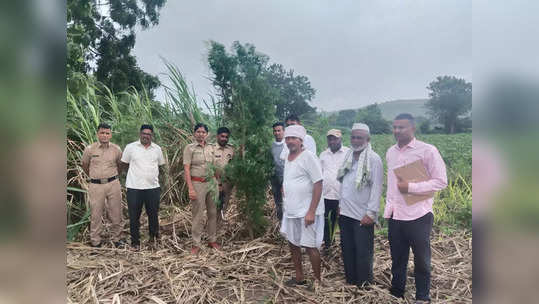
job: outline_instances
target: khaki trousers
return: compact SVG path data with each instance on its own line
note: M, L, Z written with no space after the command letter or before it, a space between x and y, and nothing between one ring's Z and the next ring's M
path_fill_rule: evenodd
M96 184L90 183L88 191L89 196L91 216L90 231L90 238L93 245L98 245L101 241L101 235L103 228L103 215L105 208L107 213L108 217L112 224L111 227L111 239L114 243L119 240L121 235L122 223L121 187L119 180L117 179L106 184Z
M193 181L193 186L197 196L196 200L192 202L192 237L196 246L201 246L201 236L204 225L204 208L207 212L207 224L208 242L216 242L216 222L217 216L216 206L213 201L211 193L208 190L209 187L207 183Z

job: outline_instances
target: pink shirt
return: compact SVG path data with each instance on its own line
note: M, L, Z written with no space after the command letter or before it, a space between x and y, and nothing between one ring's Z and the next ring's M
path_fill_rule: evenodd
M409 144L399 149L397 144L390 147L386 154L388 173L386 205L385 204L384 218L392 218L396 220L413 220L419 218L432 211L433 199L428 199L408 206L405 201L397 186L397 179L392 169L420 160L421 160L431 178L428 181L416 183L409 183L408 192L419 194L427 192L443 190L447 185L446 165L436 147L418 140L414 138Z

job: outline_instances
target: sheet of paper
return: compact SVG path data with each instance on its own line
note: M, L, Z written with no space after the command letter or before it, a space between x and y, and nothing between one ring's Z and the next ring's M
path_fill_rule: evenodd
M393 170L396 176L404 181L411 183L414 183L426 181L430 178L420 159L416 161L405 165L394 169ZM408 194L402 194L408 206L416 203L422 201L432 198L434 195L434 191L429 193L417 194L406 193Z

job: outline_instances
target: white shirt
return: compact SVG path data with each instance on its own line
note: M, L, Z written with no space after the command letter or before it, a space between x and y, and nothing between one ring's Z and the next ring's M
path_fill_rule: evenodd
M367 185L358 190L356 187L356 181L358 161L354 161L350 172L344 176L341 188L340 210L340 214L360 221L364 215L367 215L376 222L377 220L384 177L383 172L383 164L379 155L373 152L369 154L369 159L371 167L371 175L372 185Z
M144 147L139 140L126 145L122 155L121 161L129 164L129 167L126 180L126 188L137 189L141 190L158 188L160 186L158 179L159 171L158 166L165 164L164 156L160 147L156 144L152 142L148 148Z
M311 151L315 156L317 155L317 151L316 144L313 137L307 134L304 139L303 141L303 145L305 149ZM282 152L281 150L280 158L283 159L287 159L289 152L287 145L285 143ZM285 142L285 141L283 138L283 142Z
M313 187L314 183L322 180L322 173L320 164L316 156L311 152L307 150L303 150L293 161L288 161L288 157L285 161L283 181L283 185L284 195L283 199L284 215L289 218L300 218L305 216L310 206L312 199ZM317 215L324 214L324 204L319 203L315 213Z
M342 146L339 150L333 153L329 148L323 151L320 155L320 160L322 169L323 177L323 192L322 197L326 199L339 200L340 198L341 183L337 179L337 174L338 170L343 163L346 155L350 149L350 148Z

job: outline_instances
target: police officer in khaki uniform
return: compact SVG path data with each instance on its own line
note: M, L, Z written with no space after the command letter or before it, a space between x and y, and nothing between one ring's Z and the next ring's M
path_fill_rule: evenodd
M82 160L82 167L84 171L89 177L88 195L89 194L91 216L90 233L91 245L94 247L101 247L101 234L103 229L102 218L104 209L106 209L109 218L112 223L111 228L111 239L116 247L123 245L125 240L121 239L122 221L121 186L118 177L120 170L120 161L122 152L119 146L110 142L112 134L110 125L102 123L98 127L97 135L98 141L86 147L83 153Z
M233 185L230 180L227 180L224 176L224 172L225 166L229 163L232 158L234 154L234 149L232 145L228 144L228 142L230 135L230 130L226 127L222 127L217 130L216 144L213 144L214 148L214 153L215 163L219 185L219 194L221 219L224 220L224 215L226 211L230 198Z
M216 241L216 226L217 212L216 205L212 198L213 196L209 189L209 178L214 178L214 176L208 177L208 166L214 164L214 147L206 142L208 134L208 128L205 124L197 123L194 128L194 132L195 142L186 146L183 155L184 177L188 187L189 197L192 203L192 236L194 243L191 252L196 255L199 252L201 244L201 237L204 221L203 217L205 208L207 213L208 246L215 249L220 249L220 245Z

